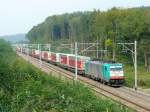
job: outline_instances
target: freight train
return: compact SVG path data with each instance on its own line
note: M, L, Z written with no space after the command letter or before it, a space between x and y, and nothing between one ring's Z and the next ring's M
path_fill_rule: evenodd
M78 55L77 58L77 66L78 74L88 77L93 78L91 79L97 80L106 84L113 86L122 86L124 83L125 82L123 69L123 65L120 63L109 62L101 61L92 60L91 58L86 56L82 56ZM41 51L33 49L23 48L22 49L18 47L17 46L16 50L25 54L29 54L31 56L36 58L40 58L45 61L50 63L68 70L75 71L76 60L76 56L74 54L58 53L46 51Z

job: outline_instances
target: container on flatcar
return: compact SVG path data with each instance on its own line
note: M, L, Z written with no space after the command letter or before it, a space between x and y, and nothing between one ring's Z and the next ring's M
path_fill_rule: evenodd
M91 57L81 56L78 55L77 58L77 69L80 71L84 71L85 69L85 62L91 59L89 58ZM76 56L75 55L71 55L70 57L69 55L69 67L74 68L75 68Z
M51 59L51 52L48 52L48 60L50 63Z
M28 49L27 48L23 48L22 51L25 55L26 54L28 53Z
M32 56L35 57L35 49L33 49L32 52Z
M58 64L59 62L59 54L61 53L57 53L51 52L50 54L51 60L50 61L55 64Z
M42 56L41 56L43 60L48 61L49 56L49 52L47 51L42 51Z
M32 56L33 50L34 49L29 49L29 55Z
M37 58L41 57L40 56L40 51L38 50L34 50L33 52L33 56Z
M64 67L67 67L68 63L68 54L66 54L60 53L59 56L60 54L59 59L60 57L59 61L60 60L59 64Z
M61 67L67 68L69 65L69 56L73 56L73 54L69 54L61 53L59 55L59 59L60 63L59 61L60 66L63 66Z
M26 54L25 53L25 48L22 48L22 53Z
M16 47L16 51L19 52L21 52L21 48L20 47Z

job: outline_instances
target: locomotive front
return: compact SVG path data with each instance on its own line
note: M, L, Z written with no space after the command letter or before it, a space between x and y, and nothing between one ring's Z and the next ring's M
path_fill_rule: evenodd
M114 64L110 64L109 69L110 67L109 71L110 69L109 73L110 71L110 84L117 85L121 85L125 82L124 79L123 65L121 64L116 64L118 63Z

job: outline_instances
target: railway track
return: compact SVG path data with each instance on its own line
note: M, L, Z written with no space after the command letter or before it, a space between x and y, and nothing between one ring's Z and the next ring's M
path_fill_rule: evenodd
M98 82L88 78L78 75L78 81L85 84L91 88L97 95L102 95L108 97L125 105L139 112L150 112L150 95L147 95L138 91L135 91L126 87L116 88L110 87L102 84ZM74 73L71 72L58 67L50 64L46 62L43 61L41 70L42 70L48 73L53 72L59 74L59 77L63 77L62 76L70 80L73 80ZM20 54L18 54L22 57L26 60L27 60L37 67L40 68L41 66L39 64L39 60L35 58L28 56Z

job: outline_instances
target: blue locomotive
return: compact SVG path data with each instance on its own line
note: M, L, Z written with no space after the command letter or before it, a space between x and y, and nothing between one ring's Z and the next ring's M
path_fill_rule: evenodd
M124 82L124 78L123 65L120 63L107 63L100 61L87 61L85 64L85 75L89 76L93 78L101 81L102 82L115 86L115 85L118 86L122 85Z

